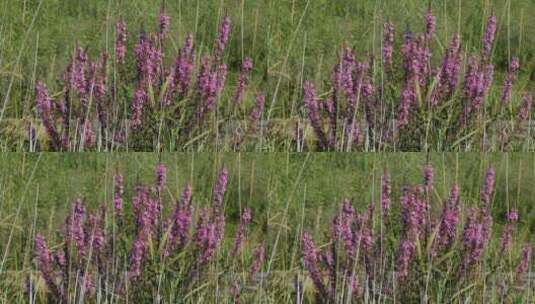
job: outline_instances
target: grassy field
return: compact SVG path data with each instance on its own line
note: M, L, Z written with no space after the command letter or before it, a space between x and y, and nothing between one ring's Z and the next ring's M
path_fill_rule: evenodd
M168 216L186 181L192 183L194 214L198 213L201 206L209 206L217 173L224 165L228 170L228 189L223 201L227 225L223 246L207 277L192 286L178 288L182 272L180 259L167 264L165 270L177 268L178 273L165 273L162 289L148 283L139 293L130 295L150 299L157 296L167 302L177 298L185 302L212 301L221 287L221 300L233 302L226 275L211 276L231 267L225 253L229 252L242 209L250 207L254 216L248 232L242 261L247 261L252 254L253 244L262 243L266 246L266 261L263 268L267 275L263 287L243 287L243 300L266 302L295 302L295 291L292 286L293 274L298 274L305 284L306 301L313 300L314 288L301 264L300 236L305 230L319 239L329 235L329 227L342 199L350 197L359 213L371 202L380 210L381 176L386 171L390 173L392 184L392 213L395 219L387 234L394 239L400 235L399 200L403 186L422 183L422 166L428 162L434 166L434 185L430 200L432 217L437 217L452 185L457 182L461 190L461 219L465 218L467 208L479 206L479 194L486 169L491 164L496 170L496 189L492 197L491 212L494 218L493 239L486 252L483 272L476 275L475 288L466 290L455 284L445 289L439 285L446 282L439 272L431 274L437 281L426 295L437 301L458 291L455 302L464 303L481 300L481 292L487 289L493 301L498 302L495 277L484 275L485 271L497 272L504 271L495 257L508 210L517 207L520 219L513 239L519 243L514 245L508 260L515 264L523 242L533 243L535 209L532 201L535 178L535 161L531 154L414 154L280 154L164 154L159 157L153 154L2 154L0 161L0 231L2 262L0 266L0 296L3 300L14 299L24 302L29 299L24 287L29 276L37 286L38 299L44 300L44 283L39 283L32 237L38 232L46 237L50 245L61 242L60 232L71 205L76 198L83 198L88 210L99 210L99 206L107 206L108 211L113 209L113 174L122 173L125 181L125 213L131 212L134 187L142 183L154 184L154 166L161 162L167 166L167 184L163 196L163 215ZM421 297L423 290L413 285L404 301ZM533 282L526 293L516 299L521 304L533 299ZM390 297L379 300L370 294L367 301L393 301ZM380 213L376 213L374 226L381 227ZM105 222L113 226L113 216L109 211ZM110 295L105 292L97 301L105 301ZM456 258L447 255L451 262L448 267L452 267ZM386 256L396 256L394 247Z
M267 96L263 120L281 119L283 134L267 135L257 143L244 147L245 150L283 151L296 150L289 142L287 133L292 133L287 122L298 117L304 118L302 84L305 79L315 83L320 94L325 96L330 89L326 82L342 46L349 46L362 56L373 54L378 58L382 46L383 23L391 19L396 25L395 49L400 47L404 31L422 31L423 17L430 2L437 19L437 31L433 42L434 54L433 63L438 65L452 35L457 32L461 33L462 49L466 54L475 53L480 49L486 20L491 13L498 17L496 40L492 52L497 87L489 93L488 108L494 109L500 94L500 86L512 56L518 56L521 63L519 78L515 82L511 105L513 110L520 106L523 94L533 90L535 55L533 32L535 19L529 12L533 5L530 0L498 1L321 1L171 1L154 4L146 1L113 1L97 0L88 2L23 0L19 1L3 1L0 29L0 89L2 137L2 149L7 150L27 150L27 125L36 115L34 94L36 82L40 79L48 84L53 96L59 96L61 89L59 80L72 55L76 43L87 49L90 56L94 58L102 51L114 54L115 24L119 19L127 22L129 34L128 46L133 47L138 29L153 30L162 6L171 18L166 54L175 54L182 45L186 33L193 32L198 53L203 53L211 49L222 15L230 15L232 22L232 31L225 58L229 71L229 81L234 82L244 57L252 57L254 64L249 89L244 100L246 107L252 106L255 95L265 91ZM443 134L453 122L441 122L442 117L437 113L437 120L431 122L437 129L425 143L384 148L364 145L361 150L421 150L425 148L436 150L530 150L533 145L530 135L511 147L505 148L491 138L482 140L470 133L465 136L474 136L473 142L459 134L460 144L444 143ZM134 150L234 150L227 138L218 143L217 130L209 129L210 136L192 139L197 145L175 143L175 133L164 134L162 139L147 138L142 146L131 145ZM221 94L217 112L225 119L242 119L241 115L230 115L233 84ZM379 91L390 91L378 63L373 68ZM395 85L391 96L381 96L384 103L397 103L401 88ZM491 140L490 148L480 147L480 141ZM485 133L485 126L478 125L476 134ZM309 129L306 136L314 137ZM217 144L211 144L215 135ZM116 67L110 67L115 75ZM506 116L497 119L511 119Z

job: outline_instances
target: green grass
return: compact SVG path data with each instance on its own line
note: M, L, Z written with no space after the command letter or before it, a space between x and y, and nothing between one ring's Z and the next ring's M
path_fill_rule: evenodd
M0 273L0 300L15 297L22 302L24 281L34 267L33 242L32 236L37 232L44 234L52 245L59 240L58 233L72 202L79 197L85 200L89 208L95 210L103 203L112 208L112 175L120 171L124 176L126 185L125 206L129 211L134 186L139 183L154 183L154 165L161 161L168 167L168 185L165 195L164 214L169 214L172 200L179 197L183 184L189 180L193 186L193 204L197 207L209 204L216 171L223 165L229 169L229 187L224 200L228 231L224 242L230 246L240 210L246 206L252 208L254 216L250 232L246 256L251 254L252 244L263 241L268 245L267 257L273 271L278 274L299 272L301 254L298 239L302 231L309 231L319 240L325 240L331 220L343 198L351 198L362 212L371 201L379 208L380 176L385 169L391 173L393 189L393 213L399 212L399 197L401 186L422 182L421 167L429 160L435 168L435 187L432 200L433 213L437 215L451 185L456 182L461 186L461 209L478 205L480 187L486 167L491 164L496 168L496 191L491 205L494 218L494 242L498 241L507 210L515 205L519 209L520 219L514 240L534 240L535 226L535 210L533 203L535 175L535 160L532 154L429 154L344 154L334 153L288 154L282 153L254 154L164 154L160 156L151 153L121 154L75 153L49 154L2 154L0 161L0 243L0 252L3 256ZM287 275L269 282L263 289L267 303L291 300L291 277ZM206 287L190 295L192 300L211 296L211 289ZM520 251L516 246L510 257L514 262ZM155 296L155 290L145 289L144 294L150 297ZM488 254L489 259L497 253L491 248ZM313 286L307 286L307 294L312 295ZM486 283L491 289L493 282L489 277ZM173 288L161 294L168 297ZM173 280L165 280L166 284L173 285ZM468 298L470 292L461 294Z
M535 30L535 16L529 13L534 4L529 0L501 1L348 1L303 1L291 0L266 2L249 0L235 1L166 1L165 8L172 18L170 52L175 53L182 43L185 33L194 31L197 44L203 49L211 48L220 17L228 13L233 21L231 41L226 57L231 71L230 78L234 79L244 56L251 56L255 63L250 96L245 98L247 105L252 103L252 95L262 91L267 92L266 117L286 119L304 115L300 113L302 80L309 79L316 83L320 93L328 89L320 84L330 78L330 71L342 45L349 45L362 55L370 53L377 54L381 47L383 22L388 19L393 20L397 26L396 50L399 46L401 33L407 30L421 31L423 24L422 18L430 2L439 21L434 49L437 63L451 34L458 32L462 33L463 48L469 53L478 51L486 17L491 13L498 15L498 33L492 58L497 70L496 82L500 83L511 56L518 55L523 67L516 83L512 104L518 106L523 93L533 89L535 58L535 38L529 34ZM25 122L35 114L33 93L36 80L44 80L51 85L53 92L59 92L59 87L55 85L72 54L72 50L77 42L88 48L91 55L97 56L101 49L113 54L114 27L116 20L123 19L129 24L129 46L135 42L135 33L141 28L154 29L161 5L142 0L125 1L97 0L86 2L75 2L66 0L34 1L5 1L2 5L2 20L0 24L0 103L1 142L3 150L19 150L25 136ZM264 143L263 150L278 151L290 149L287 144L274 141ZM223 109L232 92L227 89L220 101ZM442 151L447 148L438 146L434 150ZM526 150L526 146L512 149Z

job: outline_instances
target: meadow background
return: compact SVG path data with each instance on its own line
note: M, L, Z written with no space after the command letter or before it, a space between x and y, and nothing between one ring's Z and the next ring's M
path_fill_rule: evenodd
M0 38L0 106L1 146L3 150L24 150L22 141L27 137L25 126L36 114L34 107L35 81L42 80L49 84L54 96L61 89L54 85L67 65L77 41L94 59L102 49L112 55L114 51L115 24L119 19L126 21L129 31L128 44L130 50L136 40L136 33L142 29L153 30L162 7L171 17L169 40L172 47L168 52L177 53L187 32L193 32L196 43L202 49L210 49L222 16L228 14L232 21L232 32L226 56L230 79L236 79L243 58L250 56L254 62L249 92L244 101L248 108L253 105L255 94L266 92L266 119L280 118L284 121L299 116L306 116L302 111L302 80L309 80L315 83L320 93L329 89L323 85L329 78L331 70L343 45L352 47L358 54L379 54L382 44L383 23L389 19L396 24L395 50L399 49L402 33L408 30L419 32L423 26L423 17L429 4L437 18L437 30L434 42L434 61L438 61L454 33L460 32L463 50L467 53L478 52L486 20L491 13L498 17L497 36L492 56L496 71L495 82L500 85L512 56L519 56L521 67L512 98L512 105L520 105L522 94L534 89L535 63L535 17L531 12L534 5L532 0L425 1L421 0L397 1L372 0L360 1L295 0L265 1L249 0L217 1L182 0L178 1L112 0L77 1L61 0L4 0L1 5ZM258 147L264 150L285 151L292 148L286 143L275 140ZM226 89L221 98L220 108L224 109L233 89Z
M431 213L437 216L452 184L459 183L461 191L461 209L478 206L480 189L487 167L492 164L496 171L496 187L491 206L494 222L494 240L496 241L506 221L506 213L513 207L518 208L520 220L513 238L534 243L535 227L534 187L535 179L535 156L531 154L420 154L416 153L376 154L314 153L306 154L271 153L267 154L251 153L210 154L206 153L156 155L148 153L112 154L85 153L41 154L4 154L0 156L0 288L0 300L15 298L23 301L25 281L28 276L35 275L33 240L35 233L42 233L52 244L59 240L58 233L75 198L83 198L89 209L97 210L102 204L113 210L113 189L112 176L118 172L123 174L125 181L125 210L130 210L133 188L140 183L151 184L155 181L154 166L160 162L167 166L168 183L166 188L163 214L169 215L174 200L178 198L185 182L191 182L193 189L193 204L196 213L200 207L209 205L217 172L223 166L229 170L228 190L224 200L227 227L224 243L230 246L242 208L249 207L253 212L253 219L248 235L247 243L266 242L266 263L279 279L264 291L264 302L282 300L291 301L293 273L308 276L299 265L301 258L300 235L306 230L321 239L328 234L331 219L338 211L343 197L352 199L357 209L363 211L371 201L379 208L381 175L387 170L392 176L392 213L398 214L400 191L404 185L422 183L422 166L427 163L433 164L435 174ZM193 300L212 289L201 288L188 295ZM512 257L519 255L519 248L515 247ZM497 254L496 249L491 248L489 255Z

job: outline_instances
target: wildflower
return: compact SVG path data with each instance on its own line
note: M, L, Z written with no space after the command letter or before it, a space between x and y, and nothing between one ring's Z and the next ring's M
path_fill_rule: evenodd
M519 70L520 66L519 59L516 57L514 57L511 62L507 73L505 78L502 92L502 96L501 98L502 104L507 104L509 100L511 95L512 85L515 78L515 73Z
M438 233L434 242L434 245L432 250L432 254L436 255L438 251L444 250L450 248L454 241L456 237L457 231L457 225L459 221L459 188L456 184L450 189L450 194L448 199L445 203L443 207L439 222Z
M78 251L80 257L84 258L86 254L86 234L84 231L84 222L86 211L85 207L81 199L77 199L73 205L71 209L71 213L66 220L64 234L66 243L70 247L74 244Z
M407 277L409 273L410 268L410 264L412 260L414 253L415 249L415 245L412 240L407 239L403 239L400 244L398 249L396 266L398 278L402 279Z
M132 114L131 119L131 121L132 127L136 128L140 126L142 122L142 119L143 109L145 105L148 101L148 97L147 93L144 89L140 88L137 88L134 94L134 99L131 105Z
M483 225L480 220L480 215L478 209L470 209L468 212L468 217L464 227L463 235L464 255L463 261L461 265L461 273L465 274L468 269L473 265L480 261L484 250L485 242L484 234L483 229Z
M308 112L308 116L312 126L319 140L320 149L324 150L323 149L327 147L327 139L323 130L322 122L319 111L315 89L312 83L305 81L303 86L304 90L304 105Z
M204 265L211 261L215 256L221 240L218 234L217 229L217 225L210 217L208 210L203 208L201 209L196 231L195 240L199 253L198 261L199 265Z
M490 208L490 203L492 194L493 194L495 183L495 171L493 167L489 166L487 170L485 175L484 186L482 187L480 195L481 199L482 208L486 211Z
M388 217L390 210L391 197L390 199L391 192L390 175L386 172L381 176L381 205L384 219L386 220Z
M425 16L426 34L425 32L426 38L426 40L429 42L431 39L436 29L436 18L433 14L431 8L429 8Z
M309 272L312 280L316 288L324 299L328 299L328 293L323 281L321 272L319 268L318 261L317 250L311 235L307 232L303 232L303 253L305 265Z
M250 223L251 219L251 211L249 208L245 208L241 215L240 220L239 226L234 239L234 243L231 255L235 257L239 255L244 234L245 234L247 225Z
M392 62L393 55L394 33L395 30L394 25L391 21L384 23L384 29L383 54L383 59L384 63L388 70L392 68L393 60Z
M230 33L231 21L229 16L224 16L219 28L218 35L218 36L215 43L216 44L215 57L219 60L221 60L224 51L228 42Z
M48 245L45 238L41 234L37 234L35 238L35 251L38 261L38 267L48 287L55 295L59 299L63 298L62 291L58 288L53 268L53 258L52 254L49 249Z
M156 168L156 188L158 192L161 192L165 186L167 177L167 171L166 167L162 164L158 164Z
M261 270L263 262L264 262L265 254L265 249L264 245L261 244L256 247L253 252L253 261L250 268L250 272L251 276L253 276Z
M424 174L424 185L426 190L429 191L433 186L433 168L431 164L427 164L424 168L423 172Z
M168 245L165 254L167 257L171 251L184 246L188 240L190 227L192 220L192 209L191 205L192 193L191 184L186 184L182 193L181 200L176 205L169 223L170 230L168 240Z
M236 104L240 104L243 97L244 91L247 85L248 79L248 75L251 70L253 67L253 62L251 58L247 56L242 64L241 71L239 76L238 83L234 96L234 101Z
M123 212L123 199L122 197L124 193L124 179L122 175L121 174L117 174L113 176L114 188L114 205L115 211L118 216L121 216Z
M526 273L529 269L530 264L532 256L532 246L528 244L526 244L523 249L522 251L522 255L521 260L519 264L516 269L516 271L517 275L521 275Z
M254 127L261 116L263 112L265 103L265 94L259 94L258 96L257 94L255 105L253 109L250 114L250 125Z
M501 252L506 252L509 248L510 243L514 229L514 225L518 220L518 212L516 209L512 209L507 215L508 222L503 230L500 243L501 243Z
M50 137L52 142L51 142L54 149L59 148L59 136L56 128L52 111L53 107L53 102L49 96L48 90L46 86L43 82L39 81L36 87L36 99L37 107L46 130Z
M517 120L518 122L522 122L528 120L530 115L532 104L533 102L532 95L528 93L524 95L522 104L520 109L518 113Z
M497 24L496 16L492 15L488 17L486 28L484 36L482 39L483 48L482 52L482 56L485 60L489 59L493 44L495 39L496 29L496 22Z
M126 55L126 42L127 38L126 27L126 23L123 21L119 21L116 25L116 40L115 45L116 59L118 63L124 64Z
M163 12L161 12L159 16L159 33L160 37L164 37L166 35L169 30L170 20L171 19L169 15L168 15Z
M224 196L227 189L228 177L228 171L227 169L223 167L219 172L214 190L213 195L213 207L216 212L217 213L222 212Z

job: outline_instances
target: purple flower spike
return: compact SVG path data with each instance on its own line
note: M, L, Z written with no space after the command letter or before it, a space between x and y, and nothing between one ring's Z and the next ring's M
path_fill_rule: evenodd
M431 8L429 8L425 16L426 34L425 32L426 38L426 40L429 42L431 39L436 29L436 18L433 14Z
M239 255L240 254L243 237L246 231L247 227L251 220L251 211L249 208L245 208L241 215L240 222L239 226L234 239L234 244L233 248L232 253L231 255L235 257Z
M172 251L178 248L182 248L186 243L189 236L192 219L192 208L191 204L192 194L191 184L186 184L182 193L181 201L176 205L173 213L169 223L170 229L168 240L168 245L165 252L165 256L169 256Z
M487 170L485 177L484 185L481 191L480 195L482 207L484 211L484 212L488 212L490 207L491 198L494 190L495 182L495 171L494 169L491 165Z
M517 210L513 208L507 215L508 222L503 231L502 234L500 244L501 242L501 252L506 252L509 248L513 234L514 230L515 224L518 220L518 212Z
M323 123L320 115L318 102L315 89L312 83L306 80L303 85L304 91L304 105L308 112L308 115L310 122L319 141L320 149L324 150L327 146L327 139L322 126Z
M532 256L532 246L528 244L526 244L522 251L522 255L521 260L519 264L516 269L517 276L518 275L522 275L527 273L525 272L528 272Z
M519 59L516 57L514 57L511 62L507 73L505 78L503 87L501 100L502 104L506 104L508 103L511 96L512 86L514 81L516 77L516 73L517 73L520 67Z
M384 31L383 52L382 50L384 64L389 71L392 68L393 60L392 61L393 55L393 49L395 29L393 23L389 21L384 24Z
M123 212L123 199L122 197L124 193L124 179L122 175L120 174L116 174L113 179L114 185L114 205L115 211L117 216L122 216Z
M85 207L81 199L77 199L73 205L70 214L67 218L64 233L66 242L69 247L73 245L76 247L81 258L84 258L86 254L86 235L84 231L84 222L86 211Z
M159 33L160 37L166 37L164 36L168 33L171 19L169 15L168 15L163 12L161 12L159 16Z
M220 171L218 175L218 176L214 190L213 197L213 207L217 214L219 214L219 212L222 212L224 196L227 189L228 177L228 171L227 169L223 167Z
M56 282L55 275L53 269L53 258L52 254L49 249L48 245L45 238L41 234L37 234L35 238L35 253L37 257L38 263L38 267L45 281L48 288L53 291L57 299L63 298L61 290L58 287Z
M39 81L36 87L36 101L38 110L46 130L51 139L51 143L55 149L59 148L60 141L59 136L56 129L53 112L53 102L49 95L47 87L43 82Z
M531 110L533 101L532 95L528 93L524 95L523 100L517 119L519 123L523 122L529 119L530 117Z
M439 252L450 248L455 240L457 233L457 225L459 221L459 188L456 184L452 188L448 199L445 203L440 217L439 227L438 233L433 245L432 252L434 256Z
M486 60L488 60L492 49L495 38L497 22L496 16L492 15L488 18L484 36L482 39L483 48L482 53L482 57Z
M250 57L246 57L242 65L241 70L239 77L238 82L234 96L234 101L236 104L240 104L243 97L244 92L246 88L248 81L249 74L253 67L253 62L251 58Z
M254 129L256 125L262 114L264 110L265 100L265 94L259 94L256 98L255 105L253 109L250 114L250 124Z
M218 36L215 43L216 45L215 55L218 60L221 60L229 39L231 27L231 21L229 16L224 16L222 22L219 27Z
M429 191L433 186L433 180L434 172L433 168L431 164L427 164L424 168L423 170L424 180L424 185L426 190Z
M391 191L391 186L390 175L386 172L382 175L381 180L381 204L384 220L386 221L389 215L390 209L391 197L390 199Z
M253 276L261 270L264 261L265 255L265 248L263 244L257 246L254 250L253 255L253 261L251 265L250 272L251 276Z
M156 168L156 188L158 192L161 192L165 186L167 178L167 170L164 164L158 164Z
M116 40L115 47L116 57L116 61L119 63L124 64L125 59L126 55L126 42L127 38L126 27L126 23L123 21L119 21L116 25Z
M311 235L307 232L303 232L303 254L305 265L309 272L312 280L316 288L324 299L328 299L328 292L324 284L318 262L319 262L318 257L317 250Z

